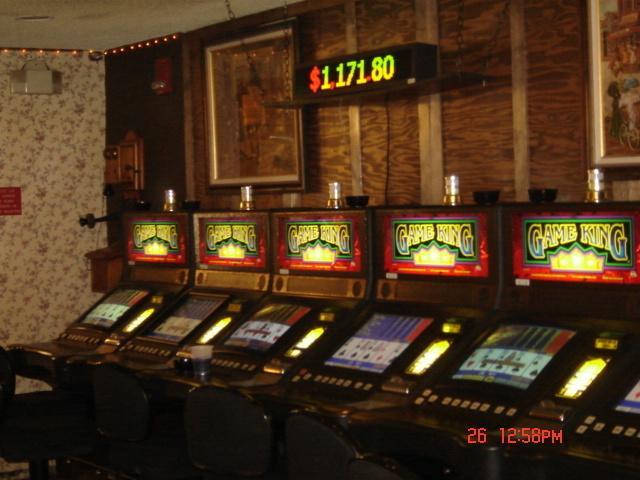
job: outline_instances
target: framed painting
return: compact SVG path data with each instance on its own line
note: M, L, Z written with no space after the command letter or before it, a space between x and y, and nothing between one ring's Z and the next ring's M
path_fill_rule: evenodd
M595 166L611 166L640 165L640 0L589 0L590 59L591 73L590 83L592 115L592 159Z
M293 24L287 23L237 39L209 46L205 50L208 115L209 184L213 187L233 187L243 185L274 187L302 188L304 180L301 109L269 108L268 103L288 101L291 97L293 67L295 63L295 51L293 43Z

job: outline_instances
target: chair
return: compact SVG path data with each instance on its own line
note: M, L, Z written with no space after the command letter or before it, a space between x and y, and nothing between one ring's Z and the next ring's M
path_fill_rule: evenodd
M93 450L96 435L91 405L90 395L59 390L51 391L44 391L15 395L15 375L11 359L5 350L0 347L0 381L2 392L0 399L0 454L7 462L29 462L30 480L46 480L48 476L48 460L64 457L76 456L88 454Z
M215 478L234 478L257 477L261 479L285 478L274 468L276 449L271 419L262 406L249 396L235 391L205 386L192 391L188 394L185 410L185 421L189 454L194 465L207 472Z
M348 480L419 480L423 478L410 471L402 465L392 459L384 457L368 456L361 458L356 458L349 463L348 470Z
M150 398L137 377L131 372L119 366L111 364L103 364L96 367L93 378L97 431L108 440L108 466L115 470L131 476L145 480L174 480L198 478L198 472L190 463L186 448L184 429L182 404L171 400Z

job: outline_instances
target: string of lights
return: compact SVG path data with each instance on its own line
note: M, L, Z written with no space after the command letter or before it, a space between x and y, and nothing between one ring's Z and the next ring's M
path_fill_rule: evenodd
M18 52L20 54L26 56L44 56L48 55L59 56L63 55L80 56L86 54L90 56L95 55L113 55L122 54L140 49L149 48L165 44L169 42L177 40L179 36L178 32L169 35L145 40L112 48L101 50L92 49L88 50L78 49L62 49L40 48L27 48L5 47L0 47L0 54L5 54Z

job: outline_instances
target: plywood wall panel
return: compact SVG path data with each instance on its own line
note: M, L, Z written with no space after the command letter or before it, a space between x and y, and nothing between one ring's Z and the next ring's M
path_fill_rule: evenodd
M442 109L444 164L445 175L459 175L464 202L470 202L473 190L502 189L501 200L513 200L514 189L513 138L512 99L510 82L504 82L500 85L490 84L485 87L476 87L456 92L445 93L442 97ZM465 2L463 29L464 46L463 51L463 70L481 73L488 62L487 74L499 76L510 75L510 46L508 18L500 22L505 1L475 1ZM448 1L441 3L440 16L440 42L446 70L456 69L454 63L457 57L458 2ZM493 44L496 48L489 50L488 46Z
M357 41L359 51L372 50L389 46L408 43L415 41L415 20L413 0L362 0L357 2L356 9L357 27Z
M586 178L586 132L585 109L587 80L584 53L588 45L582 27L583 2L576 0L563 0L552 3L541 0L527 0L525 13L528 57L528 99L530 134L531 187L558 187L560 200L582 200Z

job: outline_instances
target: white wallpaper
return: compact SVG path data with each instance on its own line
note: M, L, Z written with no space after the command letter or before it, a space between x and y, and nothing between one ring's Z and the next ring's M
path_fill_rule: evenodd
M105 111L104 62L92 62L85 56L75 57L68 53L47 54L43 57L50 68L61 71L63 76L63 90L61 94L47 95L22 95L10 93L9 72L22 67L26 57L18 52L0 52L0 187L22 187L22 216L0 216L0 344L4 346L12 343L42 341L55 337L99 296L90 291L90 274L84 253L105 246L104 227L100 231L81 228L78 223L79 216L91 212L101 215L104 161L102 155L105 142ZM22 391L35 388L36 382L20 381L18 388Z

